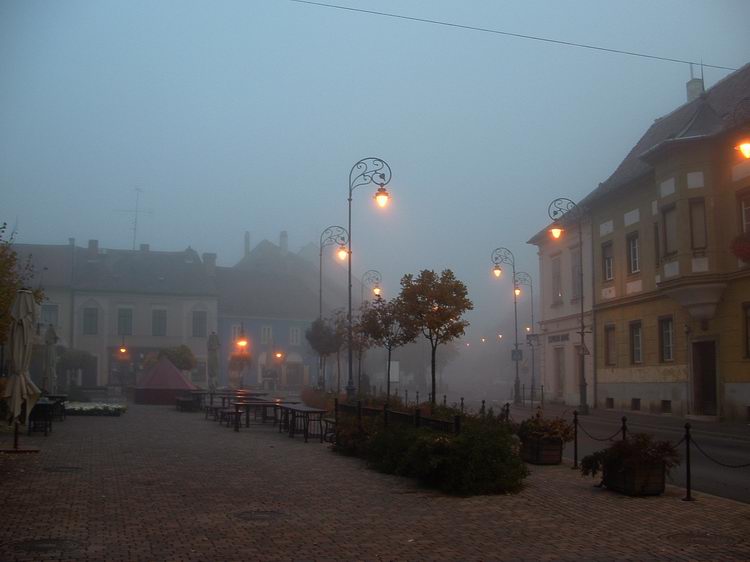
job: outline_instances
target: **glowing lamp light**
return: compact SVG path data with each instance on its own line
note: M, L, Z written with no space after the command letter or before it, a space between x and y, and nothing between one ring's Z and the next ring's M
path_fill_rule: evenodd
M347 246L341 245L338 250L337 253L338 258L342 261L346 260L348 256L348 251L346 247Z
M500 265L495 265L493 269L493 273L496 278L498 278L500 277L502 273L502 267L501 269Z
M236 345L240 348L243 349L247 347L248 346L248 342L246 338L242 337L236 341Z
M521 289L517 287L515 288L514 289L514 293L516 297L520 296L521 294Z
M482 343L485 343L486 342L486 338L482 337L481 340Z
M274 354L277 359L281 359L283 357L283 353L281 352L277 352Z
M470 343L466 343L466 347L470 347Z
M382 291L381 292L381 288L379 286L375 286L372 291L376 296L380 296Z
M503 337L503 335L502 334L498 334L498 339L502 339Z
M125 354L127 352L127 348L125 346L121 346L119 349L119 352L123 354Z
M527 326L526 329L525 327L527 333L530 333L531 332L531 328Z
M734 148L739 151L745 159L750 159L750 140L743 140Z
M559 239L564 231L564 229L558 224L554 224L549 230L550 233L554 239Z
M377 191L374 197L379 207L384 208L388 204L390 196L388 192L384 187L380 187Z

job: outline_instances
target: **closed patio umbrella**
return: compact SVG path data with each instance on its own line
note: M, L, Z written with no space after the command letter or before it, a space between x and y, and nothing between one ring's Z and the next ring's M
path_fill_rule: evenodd
M18 449L18 425L27 423L29 414L39 398L41 392L31 380L29 374L32 352L32 341L36 319L36 308L32 292L22 288L18 292L11 311L12 323L9 334L10 362L10 375L3 397L7 402L9 413L9 423L15 424L14 449L9 451L36 451L31 449Z

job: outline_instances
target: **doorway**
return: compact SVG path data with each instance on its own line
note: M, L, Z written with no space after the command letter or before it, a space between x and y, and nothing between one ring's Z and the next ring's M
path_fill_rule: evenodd
M696 415L717 416L717 391L716 362L716 341L699 341L692 344L693 400Z

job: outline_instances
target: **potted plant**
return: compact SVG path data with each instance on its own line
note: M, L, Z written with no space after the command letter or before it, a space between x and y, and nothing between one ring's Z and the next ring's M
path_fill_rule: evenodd
M602 484L611 490L632 496L659 495L665 491L665 476L668 471L679 464L679 456L673 444L667 441L655 441L651 435L643 433L630 435L626 440L617 441L607 448L586 456L580 461L582 475L596 476L600 471L602 475Z
M521 453L523 460L530 463L543 465L552 464L560 464L562 460L562 452L564 443L571 441L574 434L572 425L562 418L544 418L540 409L535 416L520 423L515 430L522 442Z
M730 246L733 253L736 257L746 262L750 263L750 232L746 232L740 234L734 238Z

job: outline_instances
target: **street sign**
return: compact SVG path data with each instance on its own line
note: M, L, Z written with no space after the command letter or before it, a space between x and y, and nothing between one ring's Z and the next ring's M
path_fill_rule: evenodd
M515 349L511 350L511 355L512 361L522 361L523 359L523 351L520 349Z

